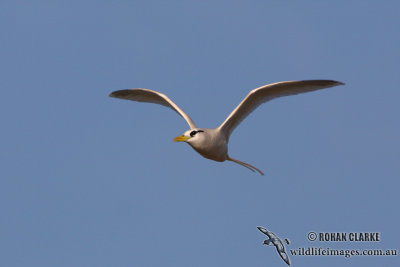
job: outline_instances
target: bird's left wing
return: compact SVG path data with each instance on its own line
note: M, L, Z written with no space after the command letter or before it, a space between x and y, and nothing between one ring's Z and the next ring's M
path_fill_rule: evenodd
M171 108L186 120L192 130L197 127L196 126L192 119L180 108L171 100L165 95L159 92L147 89L126 89L124 90L120 90L112 92L109 96L111 97L130 100L140 102L145 102L159 104Z
M251 91L227 118L219 127L219 130L229 138L230 135L235 128L253 111L261 104L275 98L303 93L344 84L340 82L331 80L305 80L303 81L290 81L274 83L257 88Z
M272 238L276 236L271 232L264 228L260 226L257 227L259 230L260 231L266 235L270 238Z

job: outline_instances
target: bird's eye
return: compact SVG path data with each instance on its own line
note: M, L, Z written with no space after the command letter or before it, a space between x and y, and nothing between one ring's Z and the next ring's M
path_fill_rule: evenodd
M192 131L190 134L191 137L194 137L197 133L197 131Z

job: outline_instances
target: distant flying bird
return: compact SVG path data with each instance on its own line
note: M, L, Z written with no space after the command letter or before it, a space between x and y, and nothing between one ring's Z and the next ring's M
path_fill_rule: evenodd
M265 240L263 243L263 244L268 245L273 245L275 246L278 253L283 260L289 265L290 265L290 260L287 254L284 246L283 243L279 237L278 237L273 233L262 227L258 226L257 228L263 233L269 237L269 239ZM285 239L285 241L288 245L290 243L288 239Z
M182 141L187 143L202 156L208 159L220 162L227 160L237 163L253 171L258 171L261 175L265 175L259 169L249 164L230 157L228 154L228 146L229 138L233 130L253 111L261 104L275 98L303 93L340 85L344 84L340 82L331 80L306 80L302 81L288 81L275 83L263 86L255 89L250 92L219 127L214 129L206 128L197 128L192 119L180 108L165 95L159 92L147 89L131 89L119 90L111 93L110 97L125 99L141 102L156 103L168 107L172 109L185 119L191 129L174 139L174 141ZM206 111L207 107L203 106Z

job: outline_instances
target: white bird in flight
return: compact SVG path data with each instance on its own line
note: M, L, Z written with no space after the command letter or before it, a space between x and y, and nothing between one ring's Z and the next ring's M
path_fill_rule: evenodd
M187 114L165 95L159 92L147 89L129 89L114 91L108 96L122 99L159 104L171 108L186 120L190 128L181 135L173 139L175 142L182 141L187 143L196 151L205 158L220 162L228 160L239 164L249 169L254 172L256 171L264 175L259 169L249 164L233 158L228 155L228 146L229 138L233 130L253 111L261 104L278 97L293 95L345 84L344 83L331 80L305 80L303 81L287 81L270 84L252 90L232 112L220 126L214 129L206 128L198 128L193 121Z

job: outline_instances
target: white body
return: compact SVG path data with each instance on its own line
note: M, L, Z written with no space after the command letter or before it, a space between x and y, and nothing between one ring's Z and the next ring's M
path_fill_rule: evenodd
M256 171L263 175L261 171L255 167L247 163L229 157L228 152L228 145L229 137L232 132L240 123L244 119L254 110L263 103L278 97L293 95L331 87L339 85L343 85L343 83L330 80L308 80L304 81L291 81L274 83L257 88L251 91L219 127L214 129L204 128L197 128L192 119L180 108L164 94L148 89L130 89L115 91L109 95L112 97L131 100L141 102L148 102L163 105L172 109L185 119L190 127L184 134L175 138L174 141L183 141L187 143L202 156L208 159L220 162L227 160L235 162L253 171Z
M217 129L201 128L197 129L205 131L195 136L195 138L191 138L186 141L191 147L204 157L215 161L222 162L228 159L228 139L224 138L220 131ZM188 131L183 134L190 134L191 130Z

